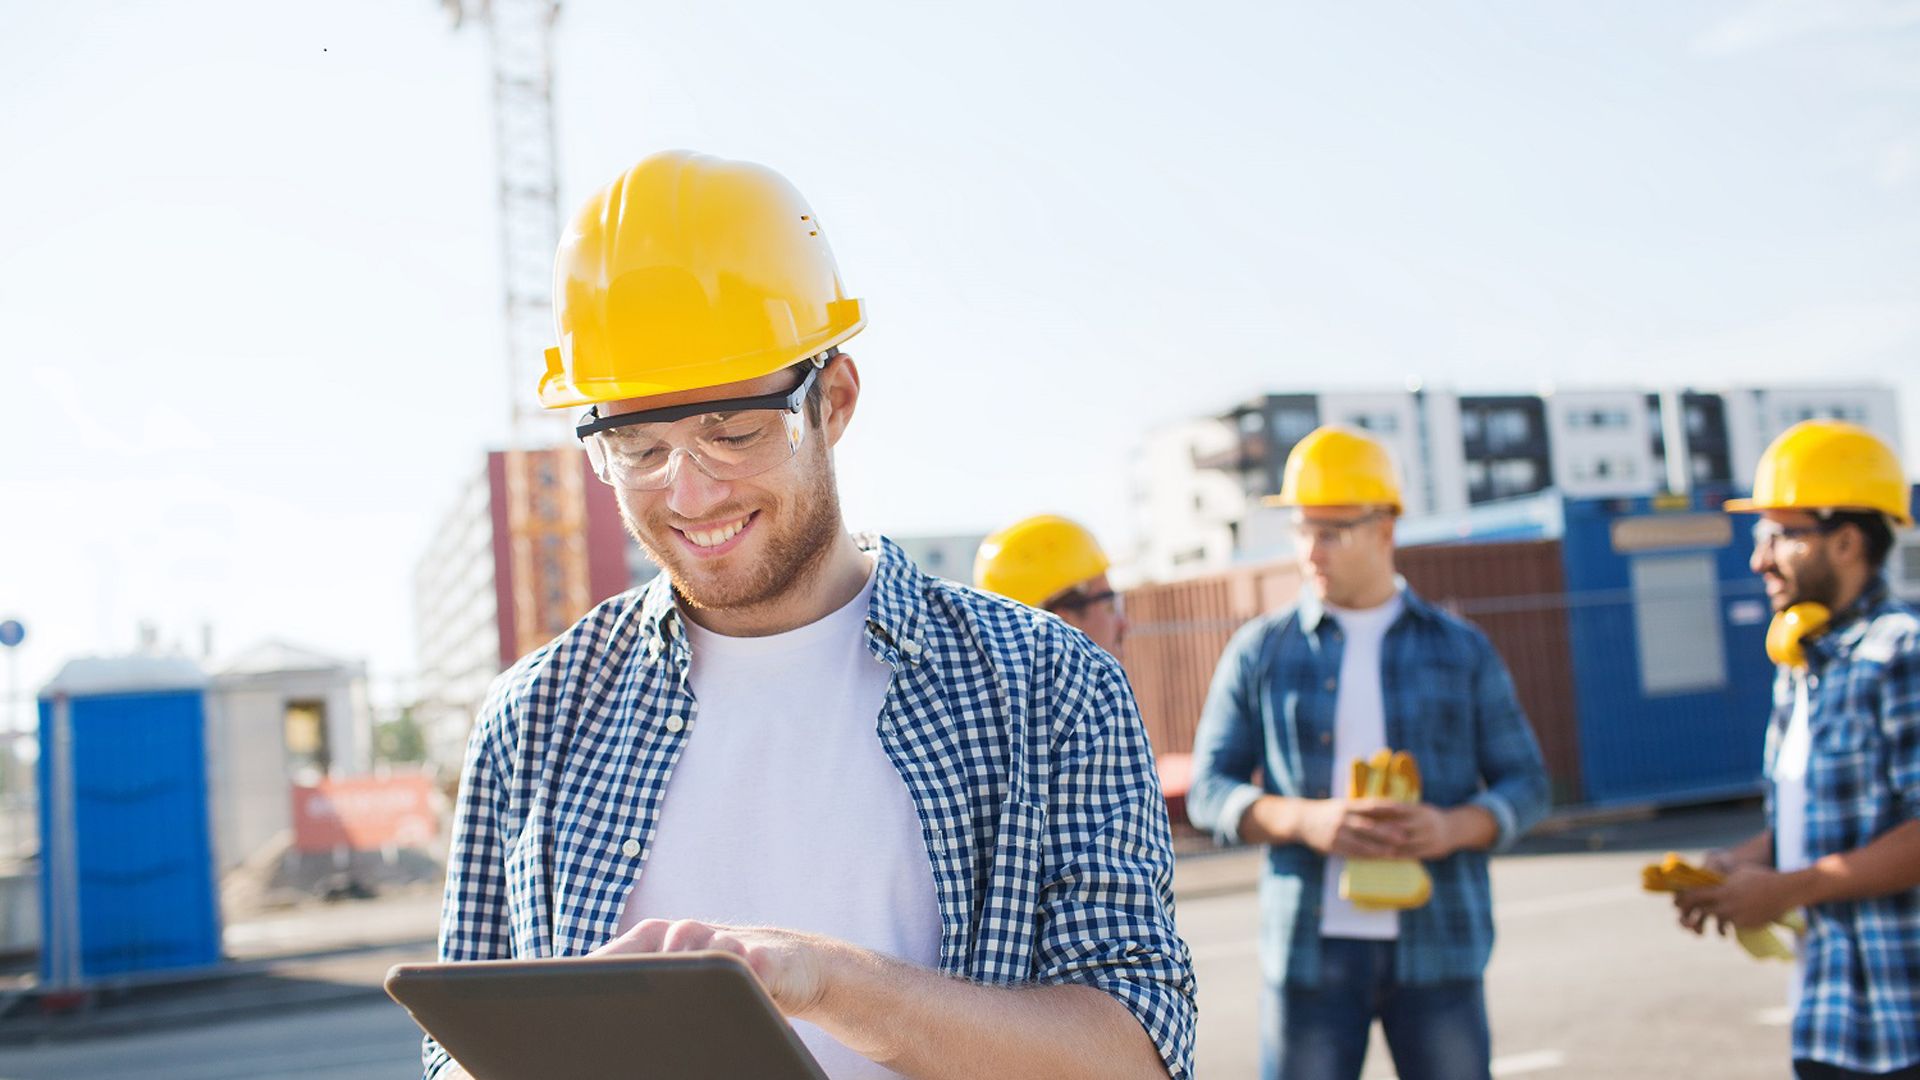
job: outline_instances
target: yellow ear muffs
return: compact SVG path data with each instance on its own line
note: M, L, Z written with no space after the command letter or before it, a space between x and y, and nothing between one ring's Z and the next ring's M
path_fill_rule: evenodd
M1768 628L1766 646L1769 657L1777 664L1796 668L1807 666L1803 642L1820 635L1827 628L1832 615L1826 605L1804 601L1776 614Z

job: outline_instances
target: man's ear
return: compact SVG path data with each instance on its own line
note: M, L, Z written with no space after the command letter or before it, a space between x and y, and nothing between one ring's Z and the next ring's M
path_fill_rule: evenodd
M1830 540L1834 555L1838 561L1847 562L1858 560L1864 563L1866 559L1866 537L1858 526L1850 522L1829 534Z
M837 444L853 415L860 394L860 378L857 366L849 354L843 352L836 356L819 375L818 384L821 388L821 424L829 446Z

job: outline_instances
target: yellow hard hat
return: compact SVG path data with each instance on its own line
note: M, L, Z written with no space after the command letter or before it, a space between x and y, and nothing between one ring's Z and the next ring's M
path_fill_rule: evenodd
M984 540L977 551L974 567L974 586L1037 607L1065 591L1109 570L1110 562L1090 532L1075 522L1051 514L1031 517L997 531Z
M1856 425L1836 420L1807 420L1793 426L1772 441L1757 466L1752 497L1724 502L1724 510L1737 513L1770 510L1845 510L1879 512L1903 527L1912 523L1909 491L1894 451L1874 434Z
M820 223L798 191L780 175L762 166L680 151L654 153L588 199L566 228L556 255L554 281L557 348L549 349L537 394L543 407L558 408L711 387L767 375L841 344L866 325L861 301L847 297Z
M1263 500L1267 505L1305 507L1336 506L1390 506L1395 514L1402 511L1401 486L1397 470L1386 448L1368 435L1345 427L1329 425L1314 429L1291 450L1286 463L1280 494Z

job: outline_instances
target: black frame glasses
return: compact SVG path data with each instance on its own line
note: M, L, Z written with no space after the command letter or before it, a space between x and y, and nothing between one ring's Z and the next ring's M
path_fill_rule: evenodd
M839 353L836 347L821 355L804 361L806 371L799 383L789 391L732 399L690 403L604 417L599 415L597 404L585 411L576 425L576 437L583 441L589 436L598 432L645 423L667 423L702 414L739 412L753 410L777 410L798 414L820 371Z
M1081 611L1103 602L1113 601L1118 606L1121 596L1118 591L1110 589L1095 593L1087 593L1076 590L1071 590L1052 600L1045 605L1046 610L1057 612L1063 608L1075 611Z

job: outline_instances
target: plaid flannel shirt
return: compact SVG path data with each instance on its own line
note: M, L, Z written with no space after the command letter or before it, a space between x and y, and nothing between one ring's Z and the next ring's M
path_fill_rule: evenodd
M1387 739L1392 748L1412 752L1421 770L1424 801L1442 807L1477 804L1498 822L1496 849L1509 846L1547 812L1550 790L1538 742L1517 702L1508 671L1481 630L1426 603L1402 583L1405 610L1389 629L1382 647L1382 681ZM1330 796L1336 763L1331 759L1344 634L1310 593L1294 609L1256 619L1235 635L1218 664L1196 737L1189 813L1195 825L1213 831L1222 843L1236 843L1239 819L1263 793L1320 800ZM1480 978L1492 950L1494 935L1487 851L1462 851L1427 865L1434 887L1427 905L1401 913L1395 955L1396 978L1407 985ZM1314 986L1318 983L1325 857L1302 844L1271 846L1261 888L1263 974L1271 985ZM1257 770L1263 775L1260 787L1248 782Z
M1920 618L1913 609L1891 598L1885 580L1877 580L1820 636L1805 643L1811 745L1806 776L1806 857L1809 861L1860 848L1901 824L1920 819ZM1920 887L1884 897L1811 906L1803 942L1800 1004L1792 1023L1793 1056L1866 1073L1886 1072L1920 1063ZM1765 755L1769 823L1775 821L1772 779L1780 745L1795 706L1795 673L1782 667L1777 674Z
M894 670L877 729L917 808L931 861L941 922L939 971L987 985L1084 984L1106 991L1133 1012L1176 1079L1190 1077L1196 1018L1191 959L1174 926L1170 832L1151 753L1130 688L1118 663L1054 616L924 574L892 542L862 537L878 559L866 635L870 651ZM624 901L647 860L673 764L699 719L688 685L689 647L666 575L609 601L498 678L472 732L458 801L438 952L446 961L581 955L614 938ZM429 1037L422 1048L426 1077L437 1076L448 1057ZM833 888L826 874L813 887Z

